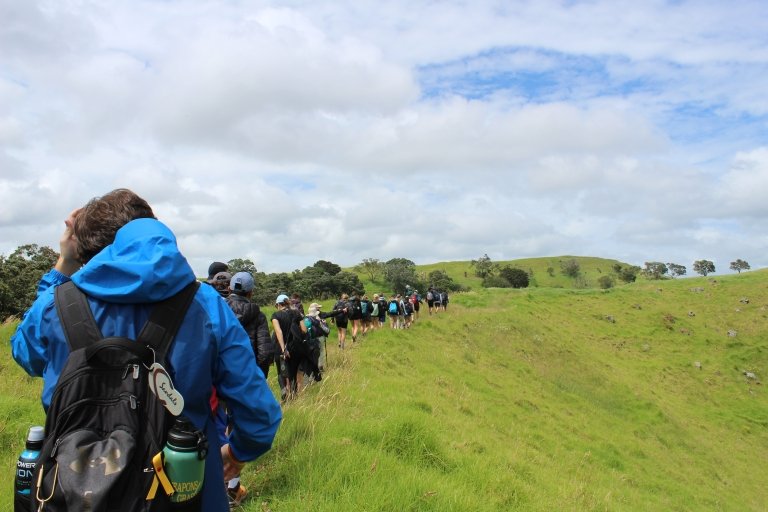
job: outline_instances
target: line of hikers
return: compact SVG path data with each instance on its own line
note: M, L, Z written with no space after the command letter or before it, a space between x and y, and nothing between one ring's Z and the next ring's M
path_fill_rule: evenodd
M255 283L252 274L245 272L229 273L226 263L214 262L209 267L208 283L216 289L233 311L250 338L257 364L266 378L274 361L282 402L292 398L304 387L304 382L321 381L327 359L327 339L331 330L328 319L337 327L338 347L343 350L347 345L347 335L350 334L353 343L374 330L384 328L388 318L391 329L409 329L419 316L422 305L426 302L429 316L446 310L449 301L448 293L429 287L425 298L417 290L406 287L405 294L396 294L387 299L383 293L374 294L372 300L365 294L342 294L330 312L321 312L322 304L313 302L305 313L299 293L277 295L275 302L275 311L268 322L260 307L251 300ZM227 481L230 506L238 506L247 494L246 488L239 482L239 475ZM224 403L216 412L221 431L225 431L228 421ZM269 323L273 327L271 337Z
M233 277L225 263L215 262L210 265L207 283L211 284L225 299L235 313L251 339L258 365L266 377L269 372L269 367L274 359L279 374L286 373L288 382L280 381L281 395L284 400L301 387L302 374L317 381L322 380L323 360L330 327L325 320L329 319L337 327L338 347L345 350L347 343L347 334L351 336L353 343L366 334L387 324L393 329L408 329L418 318L425 298L429 315L446 310L449 299L447 293L430 286L424 299L417 289L406 287L405 294L396 294L387 299L383 293L376 293L371 300L367 294L342 294L330 312L321 312L322 304L312 302L306 314L298 292L291 295L279 294L275 301L276 310L271 316L269 323L257 304L251 302L254 283L252 275L246 272L238 272ZM270 323L273 331L270 337Z

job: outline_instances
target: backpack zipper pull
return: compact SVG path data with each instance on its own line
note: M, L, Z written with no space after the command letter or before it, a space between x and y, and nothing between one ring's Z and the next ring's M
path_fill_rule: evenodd
M127 377L129 372L132 372L132 377L134 380L138 379L139 375L140 368L138 364L130 364L126 366L122 379L124 380Z
M57 438L51 452L50 457L52 459L54 459L58 448L62 440L62 438Z
M136 396L132 395L129 395L130 405L131 409L135 410L137 407L137 401Z

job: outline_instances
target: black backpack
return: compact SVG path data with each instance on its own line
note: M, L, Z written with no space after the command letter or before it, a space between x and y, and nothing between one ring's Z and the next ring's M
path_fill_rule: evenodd
M334 311L340 310L348 307L348 302L345 301L340 299L335 304L333 308ZM344 316L345 319L347 315L345 312L344 314L339 316ZM335 315L334 318L336 318Z
M31 495L33 510L58 511L153 511L170 509L170 501L164 491L163 477L156 481L155 472L171 421L171 414L150 388L150 368L155 362L165 366L166 355L198 288L196 280L174 296L156 304L136 340L120 337L103 338L85 296L70 280L55 289L55 304L70 350L65 366L59 378L47 413L45 429L46 437L36 468Z

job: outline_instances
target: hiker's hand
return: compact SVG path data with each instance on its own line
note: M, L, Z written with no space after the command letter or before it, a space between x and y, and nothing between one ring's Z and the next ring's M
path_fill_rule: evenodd
M65 221L65 229L60 239L60 252L59 257L54 268L66 276L70 276L76 272L82 265L77 256L76 246L77 240L73 232L73 222L75 218L80 211L80 207L72 211Z
M221 455L223 463L224 476L224 480L227 481L235 477L239 476L245 464L245 463L238 460L233 455L229 444L226 444L221 447Z

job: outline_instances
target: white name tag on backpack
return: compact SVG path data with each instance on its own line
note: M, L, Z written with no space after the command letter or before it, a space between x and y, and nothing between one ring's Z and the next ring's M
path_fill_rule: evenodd
M184 406L184 399L180 392L176 390L169 374L161 364L155 362L150 366L148 374L149 384L149 388L172 415L178 416L182 413Z

